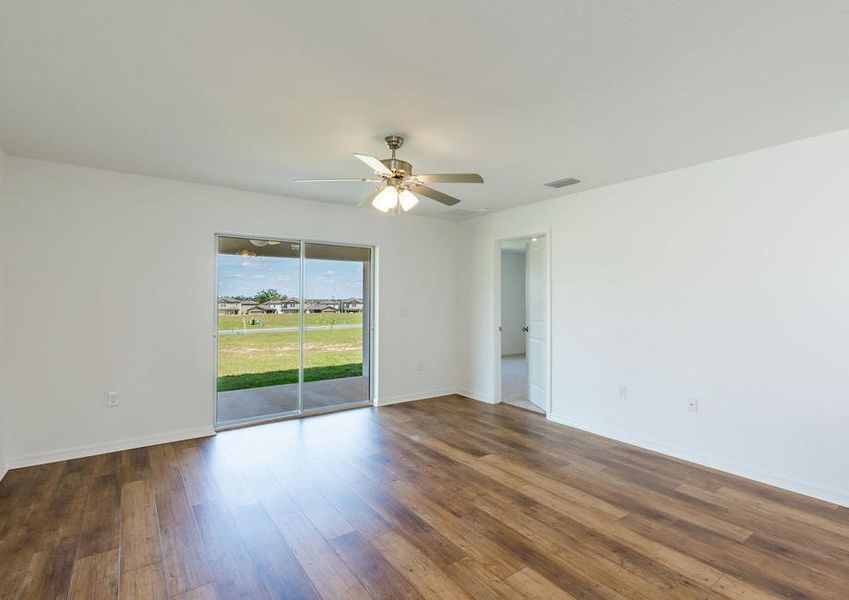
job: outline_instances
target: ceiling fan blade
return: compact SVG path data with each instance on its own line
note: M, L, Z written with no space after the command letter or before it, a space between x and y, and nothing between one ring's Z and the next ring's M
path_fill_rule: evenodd
M445 205L450 206L458 204L460 200L456 198L438 191L432 188L422 185L418 185L411 188L414 192L430 198Z
M394 173L378 159L372 156L354 153L354 156L363 162L373 170L377 174L390 176Z
M293 181L297 183L304 183L327 182L381 182L381 179L363 178L333 178L331 179L294 179Z
M484 181L482 177L478 174L472 173L458 173L454 174L418 174L414 175L415 178L423 183L483 183Z
M385 188L379 187L374 190L365 198L358 204L358 207L366 207L370 206L376 196Z

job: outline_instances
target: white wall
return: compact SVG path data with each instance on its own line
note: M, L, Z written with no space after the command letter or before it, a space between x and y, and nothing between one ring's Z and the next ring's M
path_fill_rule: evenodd
M379 399L383 402L448 393L455 389L455 315L450 302L441 307L439 319L431 319L433 297L456 297L457 223L408 215L394 219L374 211L11 157L5 170L8 188L8 275L5 307L10 376L2 388L11 400L10 415L16 426L8 433L7 460L15 466L76 454L208 432L213 420L214 232L296 237L378 245ZM112 389L121 393L121 407L106 409L104 394Z
M526 300L526 293L525 254L517 251L501 251L501 323L502 327L501 342L501 356L521 354L525 353L526 336L522 329L526 324L525 306Z
M849 339L849 181L849 131L844 131L482 217L461 223L460 305L466 308L459 340L459 387L475 398L491 401L493 384L495 240L550 230L552 291L552 419L849 505L849 373L845 340ZM691 414L686 407L688 397L698 397L701 411ZM618 397L618 385L628 385L628 399Z
M0 382L6 382L5 362L4 325L2 316L6 308L6 301L7 289L5 285L5 277L4 262L2 258L5 254L5 241L7 236L8 218L6 211L6 196L4 182L6 155L2 148L0 148ZM10 428L8 409L8 396L3 385L0 385L0 481L7 472L6 461L7 452L5 448L8 436L7 432Z

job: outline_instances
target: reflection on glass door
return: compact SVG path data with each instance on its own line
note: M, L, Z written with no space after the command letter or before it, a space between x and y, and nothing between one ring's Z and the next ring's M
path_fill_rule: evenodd
M366 403L370 401L370 346L371 248L305 242L301 240L276 240L218 235L217 276L217 426L222 427L295 416Z
M303 359L304 373L302 393L304 410L308 412L324 410L343 405L366 402L369 398L368 320L363 317L368 314L371 252L368 248L312 243L307 242L305 246L304 277L304 306Z

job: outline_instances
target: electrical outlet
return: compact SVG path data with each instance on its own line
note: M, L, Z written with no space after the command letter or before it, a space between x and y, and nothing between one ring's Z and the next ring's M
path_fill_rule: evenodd
M689 398L687 404L687 408L689 412L698 412L699 408L699 403L697 398Z
M119 405L120 401L118 392L108 392L106 396L106 407L115 407Z
M628 395L628 390L627 385L620 385L619 388L619 398L622 399L627 399Z

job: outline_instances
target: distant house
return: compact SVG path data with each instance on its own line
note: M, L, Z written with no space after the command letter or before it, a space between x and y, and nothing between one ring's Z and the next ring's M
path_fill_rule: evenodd
M241 307L241 303L239 300L229 297L223 297L218 299L218 315L236 315L240 313Z
M300 300L297 298L288 298L281 301L281 312L287 313L298 312L300 309Z
M350 298L341 301L342 312L348 312L355 313L362 312L364 308L364 304L362 299L354 298Z
M281 314L282 310L280 304L272 302L269 302L258 305L256 308L260 309L266 314Z
M283 304L285 301L281 299L272 299L261 304L260 306L266 308L268 313L273 314L279 314L283 312Z
M259 303L251 299L241 300L230 297L220 297L218 300L218 314L223 315L272 314L297 313L300 309L300 300L297 298L273 299L263 303ZM319 301L313 301L316 305L320 304L324 305L330 301L317 300Z
M271 314L296 313L299 311L299 300L296 298L289 298L283 299L280 298L269 300L259 305L264 308L266 313Z
M253 314L258 311L252 310L259 305L259 303L255 301L251 300L242 300L240 303L240 309L238 314ZM258 312L264 312L263 310Z
M322 301L311 303L306 303L304 310L305 313L335 313L340 312L338 303L333 303Z

